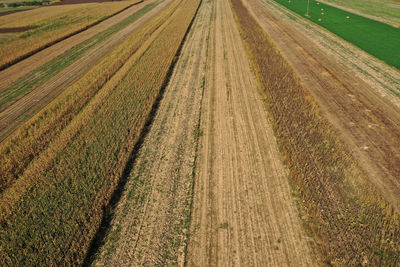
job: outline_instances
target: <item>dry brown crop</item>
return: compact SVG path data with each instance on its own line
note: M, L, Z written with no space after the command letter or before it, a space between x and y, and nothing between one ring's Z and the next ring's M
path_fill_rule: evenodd
M305 225L317 243L321 258L328 264L343 266L367 264L390 266L398 266L400 258L400 225L399 216L370 183L352 155L327 121L321 114L317 105L307 90L301 86L292 70L279 53L267 35L249 13L240 0L232 0L232 5L244 40L246 44L261 86L279 144L289 166L291 183L300 200L299 205Z

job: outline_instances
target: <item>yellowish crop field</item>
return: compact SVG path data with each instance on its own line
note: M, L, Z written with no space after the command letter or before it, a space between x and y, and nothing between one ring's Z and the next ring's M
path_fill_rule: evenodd
M8 28L31 27L33 28L30 30L13 34L0 39L0 66L6 65L36 50L86 27L100 20L104 19L129 6L139 1L134 0L130 1L125 1L98 3L92 3L73 5L65 5L44 7L23 12L20 12L0 17L0 29Z
M323 28L302 16L308 6L311 18L319 21L315 14L321 15L329 26L337 26L340 18L351 26L366 18L328 7L324 2L342 2L340 0L138 0L81 3L106 0L65 0L50 6L39 4L36 9L0 16L0 266L373 266L400 266L400 95L385 93L399 91L400 71ZM382 46L382 37L366 43L378 51L396 55L397 38L392 37ZM377 22L371 15L364 27L370 36ZM290 11L299 6L299 15ZM360 3L379 0L353 0Z

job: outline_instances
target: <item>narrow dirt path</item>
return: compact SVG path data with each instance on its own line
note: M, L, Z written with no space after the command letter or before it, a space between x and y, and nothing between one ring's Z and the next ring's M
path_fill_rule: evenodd
M357 77L353 71L337 61L336 57L329 55L305 35L272 10L263 6L258 0L246 0L246 4L260 24L266 31L299 77L305 88L309 90L317 101L325 115L338 131L355 154L361 166L369 176L370 180L379 188L383 196L400 212L400 152L400 110L398 105L400 98L394 95L390 96L380 93L369 80L363 80Z
M287 178L287 172L282 162L273 132L253 74L228 1L221 0L212 2L216 18L211 27L209 59L205 82L205 88L201 118L201 130L204 135L200 138L199 157L197 163L190 237L186 261L189 266L313 266L316 262L310 243L303 230Z
M19 99L0 112L0 136L5 137L18 127L22 123L34 115L39 110L49 103L62 92L86 73L92 66L96 64L113 49L124 41L126 37L160 12L172 1L166 0L160 4L133 23L116 33L113 37L101 44L95 47L85 55L55 75L45 83L37 88L33 91ZM149 1L145 1L146 5L156 0ZM34 57L38 55L37 53Z

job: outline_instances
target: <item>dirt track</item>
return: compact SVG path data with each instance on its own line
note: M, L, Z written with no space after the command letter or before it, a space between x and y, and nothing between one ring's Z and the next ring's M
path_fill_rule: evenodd
M199 156L196 166L196 172L191 229L186 263L190 266L309 266L315 264L310 247L301 225L287 179L287 174L281 159L267 113L258 91L256 80L253 74L228 1L214 1L215 20L211 25L210 47L208 52L209 60L205 81L205 87L201 119L201 130L204 134L200 139Z
M0 136L5 137L21 124L32 116L39 110L50 102L71 84L76 81L94 65L99 62L102 58L114 48L125 40L125 38L135 30L148 21L166 7L172 0L166 0L137 20L117 33L111 38L100 45L96 46L84 56L73 63L55 75L44 84L35 89L30 93L21 98L0 112ZM7 72L20 64L29 64L29 61L47 51L47 49L27 59L28 62L23 61L5 70ZM128 15L123 15L126 17L153 1L146 1L134 7ZM49 52L51 59L59 54L60 50L52 46ZM7 73L0 72L0 76ZM76 40L70 42L75 44ZM49 60L47 55L45 61ZM77 38L74 35L72 39ZM96 30L99 30L96 26Z
M358 78L358 74L340 62L337 57L329 55L289 22L289 19L273 7L272 3L267 5L272 8L266 8L256 0L247 0L246 2L257 19L270 36L286 59L291 65L304 85L313 95L329 120L337 129L353 151L360 164L388 201L399 211L400 207L400 162L400 112L398 105L399 98L393 95L383 94L376 87L376 83ZM394 71L395 77L399 74Z

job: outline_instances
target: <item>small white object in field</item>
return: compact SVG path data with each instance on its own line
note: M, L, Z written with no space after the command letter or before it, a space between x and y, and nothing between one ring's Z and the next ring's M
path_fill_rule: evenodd
M318 21L322 21L321 17L320 19L319 17Z
M349 19L351 17L348 16L345 18Z
M324 15L323 11L321 14L322 15Z
M317 2L317 6L318 5L321 3Z
M324 11L323 7L322 9L321 7L321 11Z

